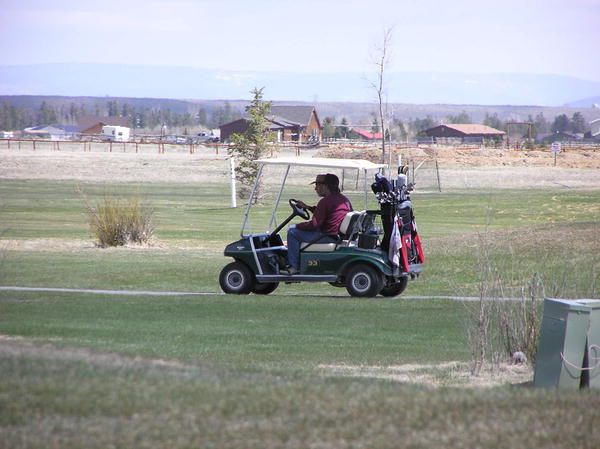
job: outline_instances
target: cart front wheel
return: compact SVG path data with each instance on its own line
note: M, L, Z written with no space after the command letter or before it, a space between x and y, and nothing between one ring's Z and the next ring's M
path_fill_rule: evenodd
M383 275L371 266L363 264L359 264L352 267L348 272L346 276L346 289L351 296L360 297L374 297L381 291L384 283Z
M244 264L240 262L232 262L224 267L221 272L219 278L219 282L222 290L228 294L249 294L252 290L255 284L253 272Z

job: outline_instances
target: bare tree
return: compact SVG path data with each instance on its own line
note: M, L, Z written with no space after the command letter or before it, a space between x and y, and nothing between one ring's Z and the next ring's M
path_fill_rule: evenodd
M393 28L383 28L382 38L381 42L376 44L373 56L374 63L377 69L375 81L370 81L371 87L375 90L378 100L382 147L382 163L386 164L386 137L387 121L385 120L384 107L386 94L385 89L385 82L384 75L391 58L391 45L393 33Z

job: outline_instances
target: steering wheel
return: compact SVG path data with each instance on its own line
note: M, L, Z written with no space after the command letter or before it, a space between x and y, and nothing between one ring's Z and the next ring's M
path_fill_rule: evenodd
M297 204L299 200L293 199L289 199L289 204L293 211L295 215L297 215L306 220L308 220L310 217L308 210L301 207Z

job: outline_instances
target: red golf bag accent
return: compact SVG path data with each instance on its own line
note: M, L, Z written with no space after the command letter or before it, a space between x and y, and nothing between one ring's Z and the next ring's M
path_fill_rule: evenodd
M401 232L401 256L400 258L403 270L408 272L410 265L415 264L424 263L424 254L417 228L413 212L411 207L398 209L397 215L398 225Z
M416 224L417 223L413 221L413 234L412 236L413 244L417 252L418 257L418 261L419 263L423 263L425 262L424 253L421 242L420 237L417 231Z

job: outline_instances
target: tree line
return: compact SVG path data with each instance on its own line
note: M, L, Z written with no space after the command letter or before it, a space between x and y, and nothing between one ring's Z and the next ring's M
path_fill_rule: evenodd
M390 118L386 131L386 138L399 141L417 138L424 135L424 131L442 124L475 124L467 112L463 111L456 115L448 115L441 119L434 119L430 114L423 118L398 119L394 117ZM575 134L589 134L589 125L581 113L576 111L570 118L565 114L557 115L553 121L548 121L542 112L534 116L530 115L523 122L532 123L531 137L535 138L540 135L559 132L563 132ZM323 139L357 138L356 134L351 132L351 127L344 116L338 124L336 117L328 116L323 119ZM481 124L503 131L512 120L501 120L496 113L491 115L487 113ZM374 112L371 117L371 123L368 131L375 133L381 130L380 123L377 116ZM520 133L524 138L528 136L528 127L524 125L516 125L516 129L510 132Z
M168 107L137 106L117 99L109 99L89 104L71 102L59 105L53 105L43 100L38 108L19 108L5 100L0 107L0 130L19 130L33 126L58 124L75 126L80 118L88 115L127 117L130 127L154 132L164 125L168 128L202 128L213 129L243 116L243 111L226 101L222 104L211 108L202 106L182 112L173 111ZM422 135L423 131L441 124L456 123L468 124L474 122L467 112L463 111L461 113L440 118L430 116L405 119L390 117L386 126L386 137L395 140L415 139ZM534 116L529 115L526 121L532 123L532 138L542 134L561 132L580 134L589 133L589 126L582 114L577 111L570 117L565 114L558 115L550 122L541 112ZM336 117L326 116L322 121L324 139L358 138L351 130L351 123L343 116L339 122ZM481 124L505 131L507 121L500 118L496 113L486 115ZM364 125L360 128L376 132L381 132L380 119L374 111L364 122L370 123L370 127ZM517 128L513 131L527 137L527 127Z
M169 108L154 108L146 106L137 106L114 99L103 102L97 102L92 106L73 102L55 107L44 100L37 109L16 107L7 101L3 102L0 108L0 130L21 130L28 127L44 125L76 125L79 119L86 116L115 116L127 118L130 128L145 129L150 131L160 129L163 125L169 128L201 127L211 129L216 128L223 124L237 119L242 116L242 110L232 107L229 101L218 107L210 109L200 106L195 111L177 112L173 111Z

